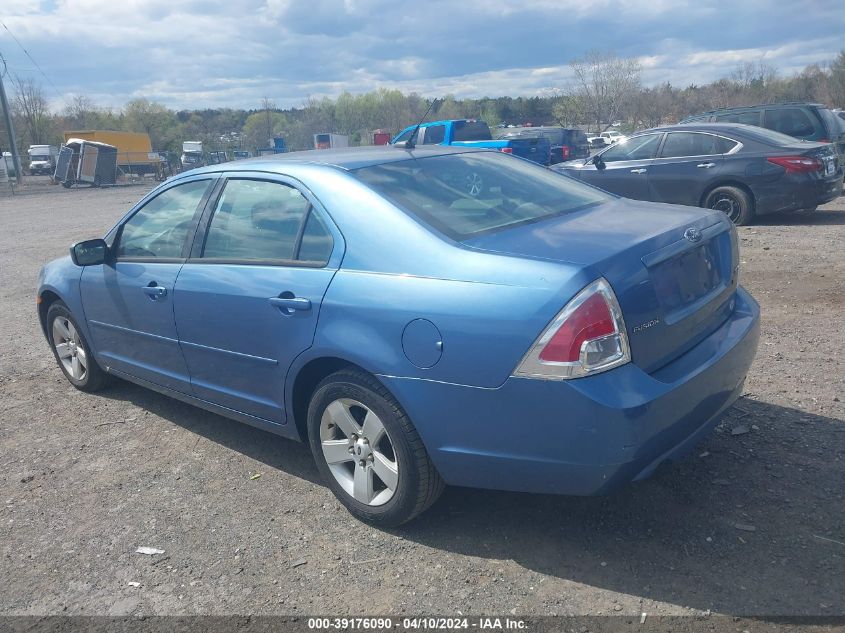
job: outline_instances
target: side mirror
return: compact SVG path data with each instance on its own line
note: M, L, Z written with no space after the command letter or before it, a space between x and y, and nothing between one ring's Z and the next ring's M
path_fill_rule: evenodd
M108 247L105 241L101 238L97 238L76 243L70 247L70 255L74 264L78 266L99 265L105 263L106 258L108 251Z
M596 155L593 160L593 163L597 170L603 170L607 167L604 161L601 156L602 155Z

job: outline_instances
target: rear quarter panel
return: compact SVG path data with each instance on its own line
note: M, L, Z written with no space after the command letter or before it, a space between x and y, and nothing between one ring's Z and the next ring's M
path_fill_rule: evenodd
M597 276L580 266L480 252L437 235L345 173L329 169L316 178L291 170L291 176L302 179L320 201L343 235L346 247L343 261L323 300L314 345L297 364L322 356L335 356L353 362L373 373L413 377L491 387L502 384L546 325L574 294ZM403 353L402 332L413 319L428 319L441 331L443 346L441 360L428 370L416 366Z

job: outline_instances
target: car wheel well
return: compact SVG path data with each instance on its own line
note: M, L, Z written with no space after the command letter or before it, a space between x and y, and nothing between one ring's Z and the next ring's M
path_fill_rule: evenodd
M730 186L738 188L744 191L748 195L751 202L751 210L753 213L756 209L756 202L755 197L751 189L745 184L741 182L733 180L726 180L715 183L706 189L701 198L699 206L704 207L707 199L711 192L720 187Z
M335 357L321 357L310 361L299 370L294 382L292 394L292 410L295 424L301 440L304 442L308 442L308 430L307 425L308 409L311 398L318 384L326 377L338 371L351 368L366 371L354 363Z
M47 314L50 308L56 301L60 301L61 299L57 294L51 291L44 291L40 296L40 302L38 305L38 311L39 319L44 335L47 336Z

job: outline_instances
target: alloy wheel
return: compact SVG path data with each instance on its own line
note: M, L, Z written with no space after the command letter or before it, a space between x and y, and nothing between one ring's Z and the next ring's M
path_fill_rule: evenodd
M735 223L739 220L741 212L741 202L731 195L727 193L720 193L710 200L709 208L715 210L725 213L730 220Z
M361 402L346 397L330 402L323 413L320 425L320 439L323 456L332 474L344 491L360 503L371 506L379 506L388 502L393 496L397 488L399 479L399 467L392 442L382 422L374 412Z
M79 335L73 323L67 318L59 316L54 319L52 328L53 342L58 357L67 374L77 381L84 381L88 371L88 362L87 353L81 342Z

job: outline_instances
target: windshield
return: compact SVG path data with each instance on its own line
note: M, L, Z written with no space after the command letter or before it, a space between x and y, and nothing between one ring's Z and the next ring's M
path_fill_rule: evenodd
M576 181L525 161L491 152L480 152L435 156L361 168L352 172L361 181L400 208L442 233L456 240L548 218L609 200L610 196Z

